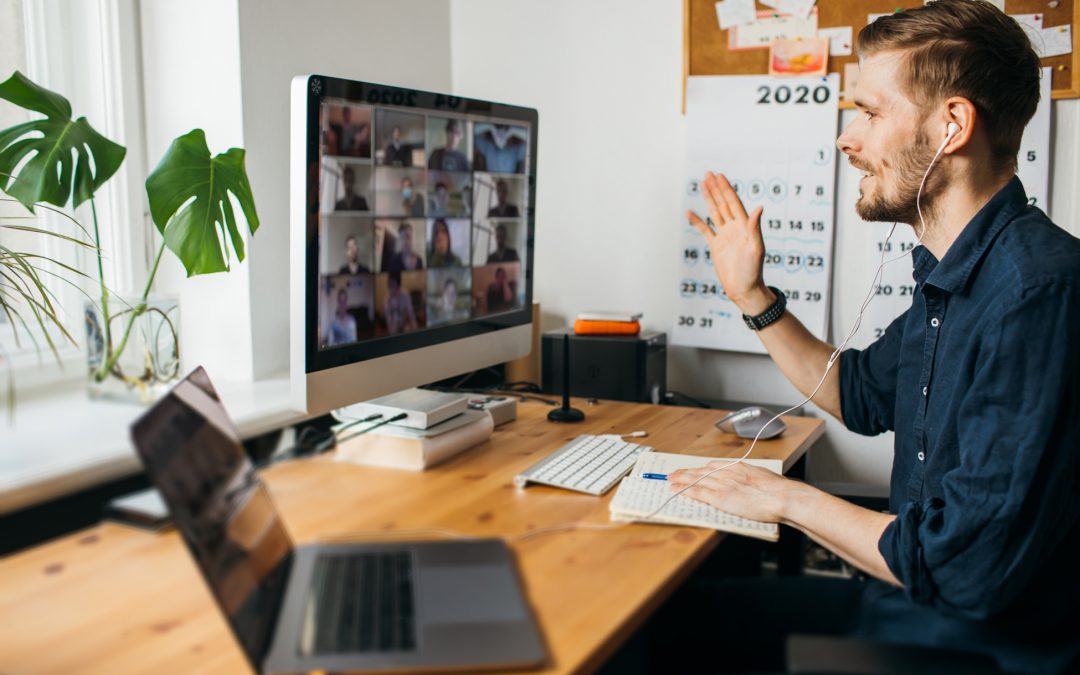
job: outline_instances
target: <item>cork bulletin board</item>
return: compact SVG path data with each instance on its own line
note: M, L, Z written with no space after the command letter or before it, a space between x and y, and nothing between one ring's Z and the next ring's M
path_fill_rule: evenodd
M732 51L727 48L728 32L719 28L715 7L716 0L684 0L684 110L685 106L685 78L694 75L767 74L769 49L761 49ZM1010 14L1043 14L1043 27L1073 24L1073 53L1041 59L1043 67L1052 67L1052 99L1080 98L1080 52L1077 48L1077 30L1080 26L1080 0L1005 0L1005 11ZM868 14L893 12L899 8L912 8L924 5L921 0L817 0L818 28L852 26L854 38L867 22ZM828 71L843 74L845 64L857 62L857 55L829 57ZM842 100L841 108L852 108L850 101ZM758 3L758 10L770 9ZM841 88L847 88L842 81Z

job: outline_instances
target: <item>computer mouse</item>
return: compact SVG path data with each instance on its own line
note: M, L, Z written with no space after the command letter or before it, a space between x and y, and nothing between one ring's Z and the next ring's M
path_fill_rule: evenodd
M740 437L754 439L761 430L760 439L770 439L778 436L786 430L786 426L782 420L776 417L776 413L766 408L759 406L750 406L734 412L717 421L715 426L723 431L736 434Z

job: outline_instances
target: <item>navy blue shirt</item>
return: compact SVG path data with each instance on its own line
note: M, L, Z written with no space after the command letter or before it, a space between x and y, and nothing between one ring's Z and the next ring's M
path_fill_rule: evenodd
M1080 241L1052 223L1041 210L1029 205L1020 180L1014 177L967 225L940 262L922 245L913 250L915 290L912 307L889 326L882 337L865 350L845 350L840 361L841 416L848 429L867 435L896 431L889 509L896 517L879 540L879 551L904 589L877 582L868 590L862 632L882 639L967 648L991 653L1009 670L1044 670L1062 659L1062 644L1076 643L1080 637L1069 625L1080 623Z

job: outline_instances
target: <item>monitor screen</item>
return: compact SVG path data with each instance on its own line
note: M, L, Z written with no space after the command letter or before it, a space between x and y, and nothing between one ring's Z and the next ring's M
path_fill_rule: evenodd
M528 323L531 319L535 184L536 110L503 104L321 76L309 76L307 103L306 361L308 373Z

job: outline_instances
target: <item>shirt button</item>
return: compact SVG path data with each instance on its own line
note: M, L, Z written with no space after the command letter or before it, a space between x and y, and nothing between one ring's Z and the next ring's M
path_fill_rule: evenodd
M922 394L925 398L927 396L928 392L928 388L924 386L922 389Z
M930 322L931 326L935 328L936 328L940 325L940 321L937 317L933 317Z
M917 455L918 460L921 462L925 460L925 456L924 452L920 451Z

